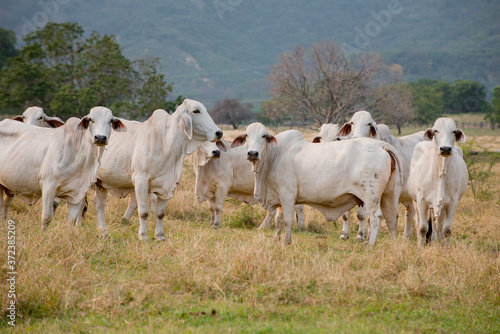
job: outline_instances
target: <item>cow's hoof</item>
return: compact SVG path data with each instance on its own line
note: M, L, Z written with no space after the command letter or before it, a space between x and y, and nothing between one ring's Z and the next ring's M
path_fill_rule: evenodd
M166 239L163 235L161 236L155 236L155 240L158 241L166 241Z
M359 234L356 238L356 241L359 242L363 242L365 239L365 237L360 235Z
M212 225L212 228L217 229L221 228L221 226L219 225Z
M146 235L139 235L139 240L149 240L149 237Z
M349 239L348 235L342 234L341 235L339 238L339 239L344 240L345 240Z

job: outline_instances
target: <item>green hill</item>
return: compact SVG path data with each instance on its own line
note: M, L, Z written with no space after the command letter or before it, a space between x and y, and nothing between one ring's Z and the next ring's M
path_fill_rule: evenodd
M133 58L143 56L161 57L163 70L167 75L167 80L175 83L175 93L201 100L210 106L218 100L228 97L237 97L254 103L266 98L268 72L280 53L289 50L299 43L307 44L328 38L344 45L347 50L376 50L385 56L388 62L401 64L408 80L424 77L444 80L467 79L478 81L489 87L500 84L500 0L423 0L419 1L343 0L336 1L260 0L192 0L188 1L156 0L141 2L126 0L91 1L69 0L28 1L23 0L1 5L0 25L21 35L49 19L58 22L75 21L82 25L86 31L97 30L102 33L115 34L126 55Z

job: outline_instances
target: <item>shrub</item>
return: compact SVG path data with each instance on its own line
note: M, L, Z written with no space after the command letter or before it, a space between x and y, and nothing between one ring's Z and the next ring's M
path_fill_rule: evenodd
M480 145L473 139L466 144L462 146L464 153L464 159L466 163L469 175L469 184L473 193L474 198L478 200L491 200L497 191L493 190L494 188L493 183L488 181L494 174L491 170L496 162L500 159L500 153L492 151Z

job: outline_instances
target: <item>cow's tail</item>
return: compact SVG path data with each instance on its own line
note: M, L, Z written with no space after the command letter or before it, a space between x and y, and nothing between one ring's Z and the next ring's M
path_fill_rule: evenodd
M403 170L399 154L393 146L387 143L384 143L383 148L389 155L391 159L391 179L395 177L395 185L397 193L397 200L403 188Z

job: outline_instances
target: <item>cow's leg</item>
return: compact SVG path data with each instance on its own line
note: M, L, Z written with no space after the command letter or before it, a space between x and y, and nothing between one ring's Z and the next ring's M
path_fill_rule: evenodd
M97 225L98 231L105 235L106 235L106 231L105 218L104 219L105 212L106 202L108 191L106 188L97 185L95 188L95 195L93 200L97 218Z
M398 216L397 212L398 202L394 195L395 194L383 194L381 200L381 209L386 222L391 239L394 240L397 235L397 220ZM371 220L370 223L371 225Z
M141 240L148 240L149 238L147 232L147 219L149 214L148 197L149 196L148 191L148 180L140 180L135 183L135 192L138 205L138 210L140 222L140 225L138 233L138 238Z
M404 230L404 234L403 234L405 239L409 240L411 239L412 229L413 220L415 215L415 212L412 201L406 201L402 203L405 207L406 216L406 220Z
M285 239L284 243L286 244L290 244L291 242L291 234L294 214L295 204L295 198L290 197L287 193L285 196L280 196L280 200L283 213L283 219L285 223L286 227Z
M80 206L80 208L76 221L75 225L77 226L81 226L82 217L83 218L84 218L88 208L87 194L85 194L85 195Z
M420 247L424 247L425 246L427 237L427 233L429 229L429 223L427 219L428 217L428 211L429 209L427 205L424 201L420 199L421 200L417 200L417 209L419 221L418 223L417 234L417 243Z
M277 210L272 210L274 211L268 211L264 220L259 227L258 230L262 230L268 228L270 225L274 217L277 213Z
M282 207L278 207L276 210L275 223L276 227L275 236L275 240L278 241L280 240L280 236L282 227L283 219L283 212Z
M157 211L158 203L157 205L158 197L156 194L152 193L149 194L150 212L154 215L159 211ZM166 208L166 203L165 206Z
M440 211L440 215L435 217L434 218L433 226L434 228L432 235L431 236L428 232L428 240L430 241L432 237L436 236L437 239L433 240L440 242L438 243L444 244L445 240L445 238L443 230L443 224L447 216L447 208L445 205Z
M448 246L449 246L452 230L452 225L455 214L457 209L458 203L458 199L456 199L446 207L445 213L445 217L443 217L444 240L440 238L440 242L444 241L447 247Z
M3 211L2 214L2 218L5 219L6 219L11 205L14 198L14 195L9 195L5 192L1 197L0 200L3 200L3 203L0 203L0 207ZM3 189L3 188L4 187L0 188Z
M349 227L351 214L351 210L349 210L342 214L343 226L342 232L339 238L340 239L347 240L349 237Z
M215 193L214 207L215 211L215 218L213 222L212 227L216 228L220 228L221 214L225 200L227 196L228 190L223 188L219 187L218 187Z
M163 226L163 219L165 215L166 210L166 206L168 202L168 199L164 199L158 198L155 194L151 194L151 198L150 196L151 203L156 203L156 220L155 235L155 239L158 241L165 241Z
M4 191L4 189L1 185L0 188L0 207L2 220L7 218L8 210L5 204L7 195Z
M42 188L42 231L45 231L46 229L53 217L53 203L55 196L55 192L53 188L54 187L46 186Z
M366 221L367 211L365 207L366 206L359 206L357 210L357 217L359 221L359 228L357 234L356 241L361 241L365 240L367 234L366 233ZM371 221L370 223L370 229L371 227Z
M368 238L368 243L370 246L374 246L376 242L377 239L380 226L381 219L383 218L383 214L380 205L373 205L370 207L366 207L366 211L370 216L370 232ZM366 201L364 205L367 205Z
M75 204L73 203L67 202L68 212L68 223L70 226L75 225L77 225L78 220L79 216L81 219L81 213L84 199L81 200L81 201Z
M301 230L305 230L305 222L304 209L304 205L295 205L295 210L298 228Z
M208 200L210 212L211 212L211 226L214 226L215 221L216 217L215 204L215 200L213 199L209 199L211 200Z
M131 221L130 220L132 216L136 210L138 206L135 194L135 192L133 192L129 194L128 205L127 209L122 218L123 221L127 223Z

